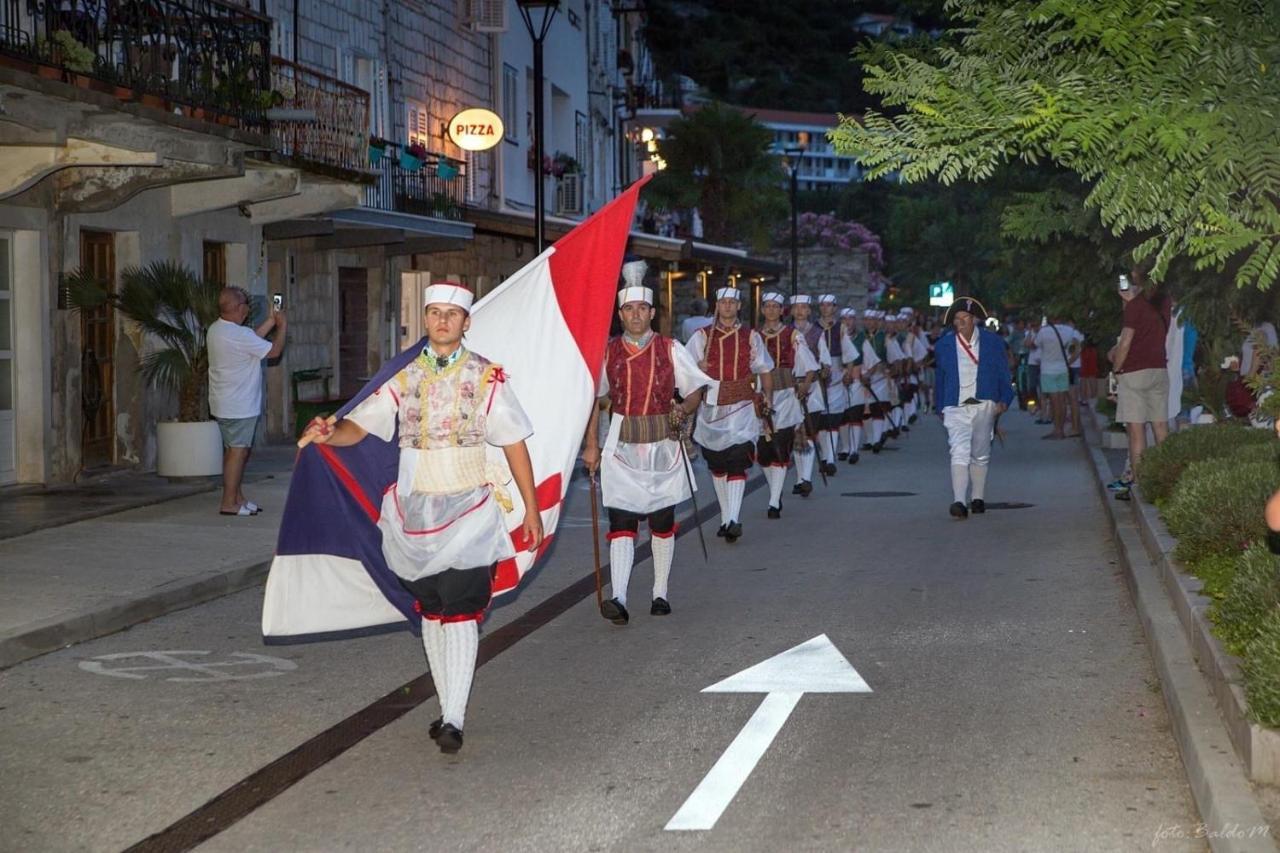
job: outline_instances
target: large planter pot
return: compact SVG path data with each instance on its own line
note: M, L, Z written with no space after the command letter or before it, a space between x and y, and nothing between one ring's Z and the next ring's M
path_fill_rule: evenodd
M173 422L162 422L157 425L157 474L167 477L202 477L215 476L221 474L223 449L219 428L215 420L191 423Z

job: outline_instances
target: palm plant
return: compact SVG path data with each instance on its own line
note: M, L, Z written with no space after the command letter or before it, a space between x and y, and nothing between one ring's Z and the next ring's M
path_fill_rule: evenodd
M89 310L108 304L139 326L146 335L161 345L142 355L140 371L146 382L159 389L176 392L179 404L179 422L195 422L207 420L208 356L205 337L209 326L219 318L218 300L221 284L203 280L187 267L170 261L158 261L144 267L131 267L123 270L119 291L111 292L91 274L80 270L68 274L66 281L68 302L77 310Z

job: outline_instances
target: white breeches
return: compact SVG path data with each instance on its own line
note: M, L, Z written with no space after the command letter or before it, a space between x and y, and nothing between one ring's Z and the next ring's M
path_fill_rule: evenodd
M990 450L993 437L996 406L993 401L983 401L977 404L946 407L943 413L944 424L948 433L951 462L952 466L987 466L990 460Z

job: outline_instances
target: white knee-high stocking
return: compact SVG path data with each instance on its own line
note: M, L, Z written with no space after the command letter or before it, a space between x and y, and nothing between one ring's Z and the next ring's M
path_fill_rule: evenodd
M984 500L986 479L987 479L988 466L982 465L971 464L968 469L971 482L971 489L972 499L977 500Z
M610 540L610 571L612 595L625 607L629 582L634 561L634 549L635 541L632 536L619 536Z
M745 489L745 478L733 478L726 481L727 515L723 515L726 522L738 522Z
M422 640L427 659L430 672L433 680L440 705L443 710L448 692L444 650L445 637L442 623L428 619L422 618Z
M964 465L951 465L951 475L953 490L953 501L961 503L967 503L967 495L968 491L970 466Z
M807 482L811 480L814 467L815 455L814 449L810 448L802 451L797 451L794 455L796 473L798 482Z
M652 557L654 573L653 598L668 599L668 583L674 555L675 538L674 533L669 536L651 536Z
M776 508L781 508L781 498L786 476L786 468L772 465L764 468L764 475L770 491L769 506Z
M444 668L447 674L448 692L444 698L443 721L460 729L464 728L465 714L475 670L478 648L478 625L475 619L444 624Z

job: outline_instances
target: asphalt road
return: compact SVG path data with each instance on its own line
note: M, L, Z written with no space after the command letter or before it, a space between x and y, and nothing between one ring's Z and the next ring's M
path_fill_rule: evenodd
M648 562L632 578L632 623L621 629L600 619L590 593L532 631L517 620L591 572L586 494L574 489L567 524L551 560L486 622L481 638L521 635L477 672L462 753L443 757L425 734L438 709L431 698L316 767L291 758L297 783L285 786L233 824L207 823L207 851L444 850L1197 850L1204 844L1184 839L1198 820L1138 620L1120 577L1082 450L1075 442L1045 442L1023 414L1008 416L1009 445L997 448L987 500L1027 505L952 521L944 432L930 417L890 451L848 467L807 501L787 497L782 521L766 520L763 489L746 498L745 537L733 546L713 537L716 519L706 525L712 561L704 564L693 532L679 539L668 618L647 615ZM258 632L260 590L250 590L0 672L0 851L120 850L164 830L246 778L423 674L422 649L405 633L323 644L263 647ZM762 693L703 693L703 688L824 634L871 692L804 694L709 830L664 829L766 699ZM798 691L808 670L790 666Z

